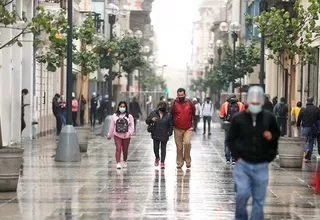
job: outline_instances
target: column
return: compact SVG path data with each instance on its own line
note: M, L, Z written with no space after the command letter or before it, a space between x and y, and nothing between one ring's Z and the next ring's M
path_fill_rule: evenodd
M33 115L35 115L35 109L33 103L34 98L35 100L34 85L34 60L33 43L32 45L33 38L33 34L27 34L23 35L23 41L22 53L22 78L21 76L22 81L21 88L25 88L28 89L29 93L24 99L24 102L31 105L25 108L25 117L26 127L22 134L23 137L30 138L32 137L32 127ZM22 7L26 14L28 21L32 20L33 14L33 1L22 1Z
M1 93L0 91L1 99L0 108L1 124L2 136L3 146L9 146L11 142L11 117L12 97L11 86L12 64L12 47L5 47L1 49L2 55L2 65L1 72L0 87ZM0 41L2 45L12 39L12 29L6 28L0 28L1 35L0 36ZM12 9L12 4L10 4L6 7L10 12ZM20 116L19 118L16 120L20 120Z
M14 143L19 143L21 140L21 130L16 128L21 128L21 120L19 120L21 117L21 95L22 75L21 71L22 71L21 65L22 53L22 48L16 44L12 46L13 58L12 56L13 71L11 77L11 85L12 93L11 106L12 104L11 113L12 118L11 123L11 141ZM18 15L22 14L22 1L16 1L16 10ZM20 23L20 20L14 27L24 28L26 24L24 22ZM13 37L18 35L22 30L13 29L12 34L13 32ZM22 37L19 37L19 40L22 40ZM28 105L25 109L30 108ZM31 91L28 89L30 94ZM27 103L29 102L24 102Z

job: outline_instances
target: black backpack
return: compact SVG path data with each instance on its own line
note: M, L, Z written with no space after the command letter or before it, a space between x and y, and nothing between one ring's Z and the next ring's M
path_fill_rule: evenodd
M239 108L238 103L229 103L228 105L226 117L226 121L227 121L231 122L232 118L235 113L239 112L240 109Z
M121 133L127 133L128 131L129 124L127 119L124 117L119 117L116 122L116 132Z
M285 104L281 103L279 107L279 116L282 117L286 117L288 112L287 106Z

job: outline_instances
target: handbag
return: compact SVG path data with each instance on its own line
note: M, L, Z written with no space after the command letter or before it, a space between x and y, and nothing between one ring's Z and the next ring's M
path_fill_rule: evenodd
M156 124L152 123L148 125L147 130L150 134L151 133L155 130L155 125Z

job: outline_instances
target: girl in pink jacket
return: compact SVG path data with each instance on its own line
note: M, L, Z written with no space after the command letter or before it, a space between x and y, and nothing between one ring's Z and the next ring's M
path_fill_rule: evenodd
M117 164L117 169L126 168L127 166L128 149L129 147L131 135L133 134L134 130L134 121L133 116L128 113L128 106L126 102L125 101L121 101L118 105L118 109L116 113L113 114L110 124L108 135L108 139L112 139L111 138L113 135L116 147L116 151L115 155ZM120 161L121 155L121 149L123 152L123 162L122 167Z

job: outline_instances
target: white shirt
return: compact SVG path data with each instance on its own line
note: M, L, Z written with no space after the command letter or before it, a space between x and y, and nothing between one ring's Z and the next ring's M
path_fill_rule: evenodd
M206 117L210 116L210 118L213 114L213 109L214 111L213 104L211 102L207 103L206 101L204 104L203 102L202 109L202 116L206 116Z
M196 103L198 104L195 104L195 114L196 116L200 116L201 114L201 107L200 103Z

